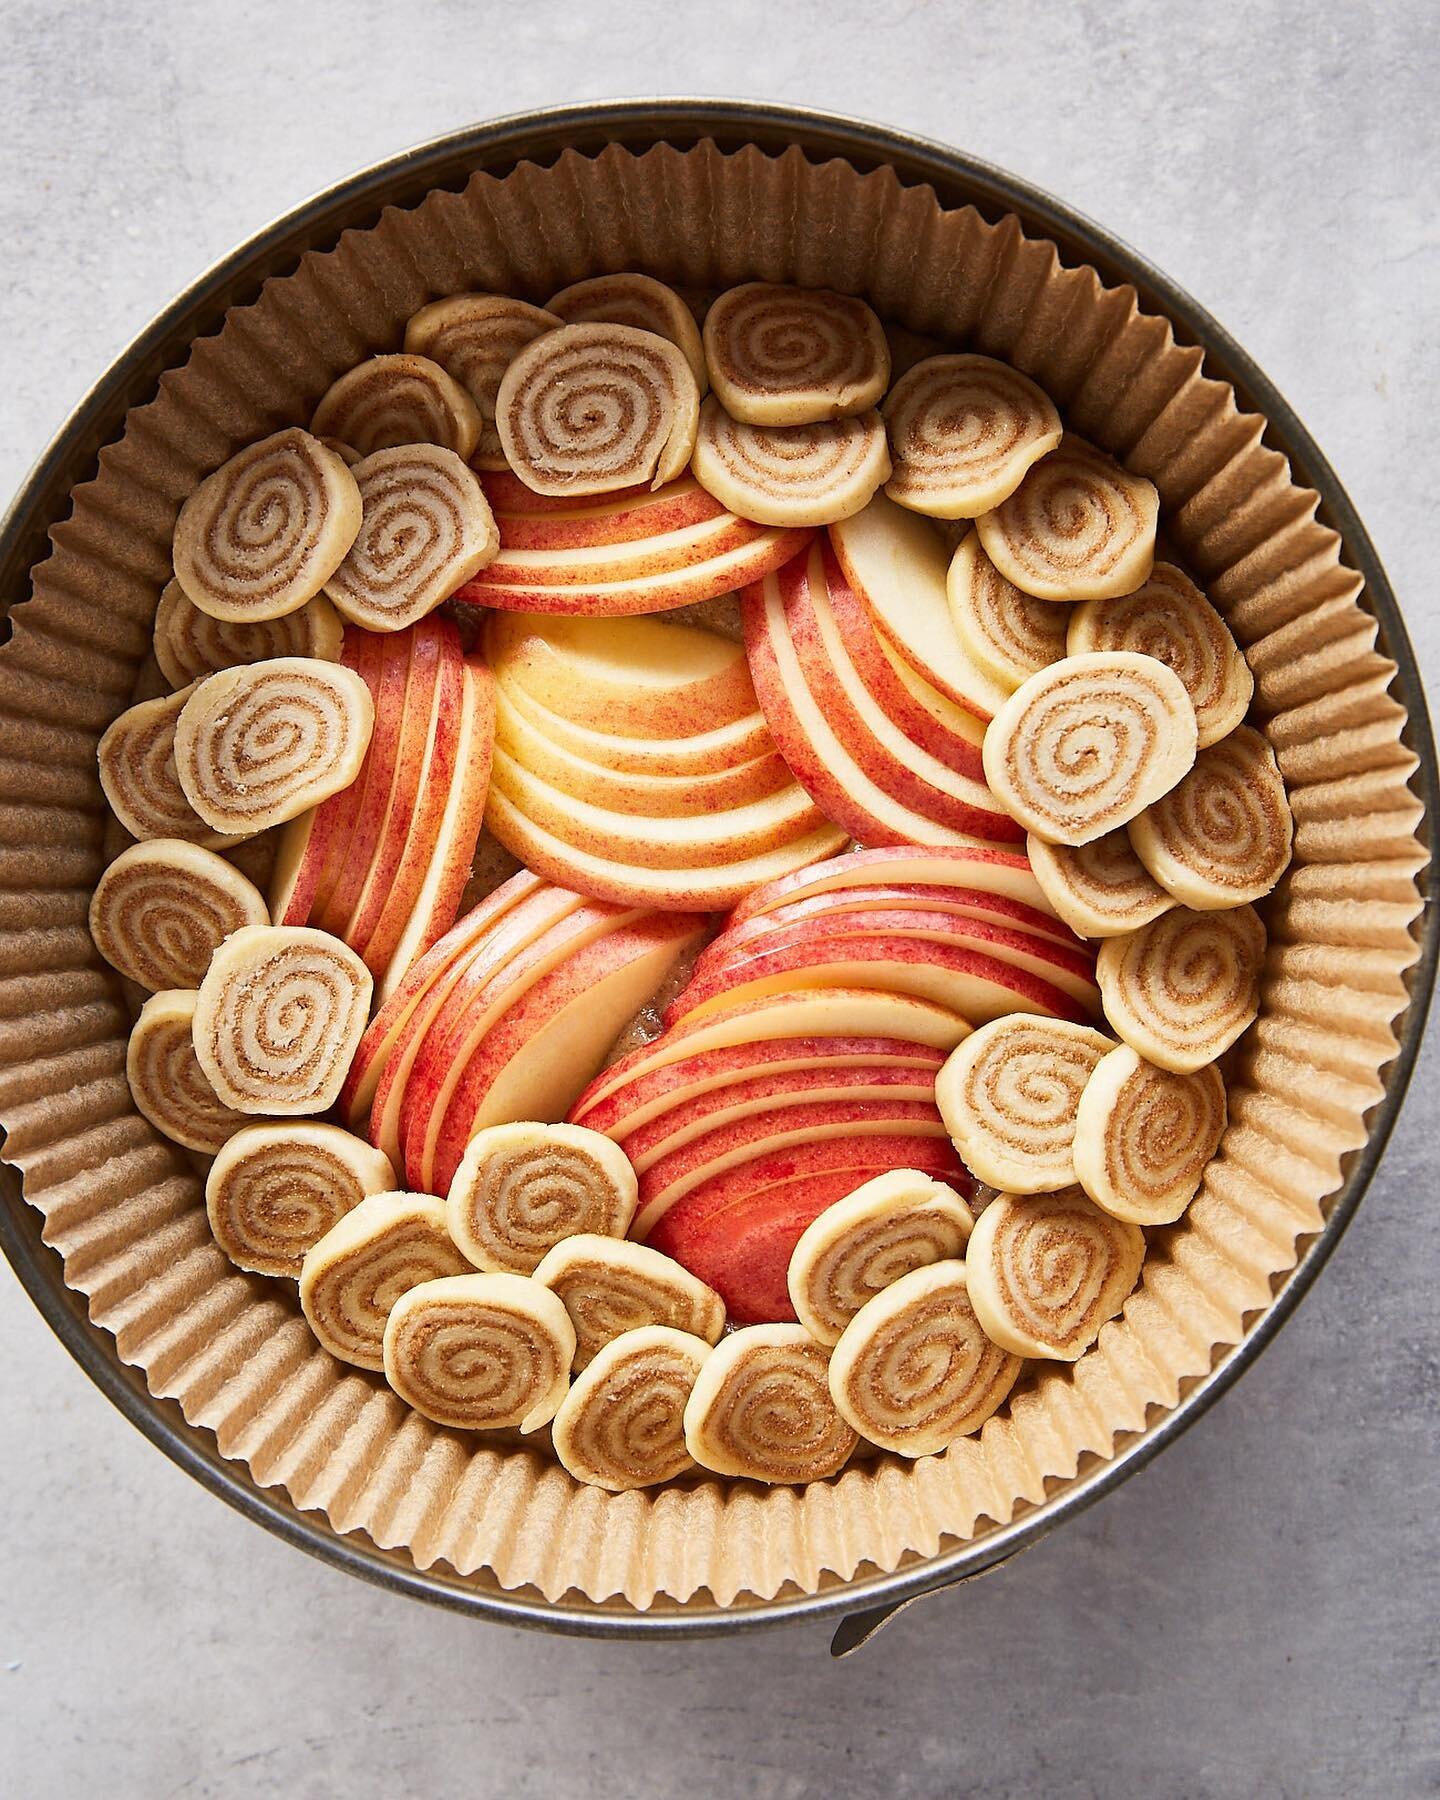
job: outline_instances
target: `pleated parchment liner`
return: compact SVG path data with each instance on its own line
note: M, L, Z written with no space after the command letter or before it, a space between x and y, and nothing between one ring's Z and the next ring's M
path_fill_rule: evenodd
M878 172L708 146L565 157L430 197L272 280L135 410L53 538L0 657L0 1119L49 1243L124 1359L254 1474L334 1525L494 1587L647 1605L806 1591L909 1562L1010 1520L1156 1420L1254 1321L1324 1215L1394 1054L1425 859L1400 708L1355 576L1263 428L1127 288L1105 288L1092 268L1062 268L1056 248ZM102 866L104 817L94 758L99 733L128 702L149 640L179 502L237 446L308 415L331 378L369 353L398 347L404 319L431 297L492 288L538 300L584 274L632 266L699 288L759 277L859 291L897 325L1005 357L1040 380L1080 431L1157 482L1167 531L1246 645L1297 818L1295 867L1272 904L1263 1012L1238 1058L1225 1143L1185 1221L1157 1239L1138 1292L1075 1369L1049 1369L976 1437L914 1465L886 1457L800 1491L707 1480L618 1497L579 1487L549 1459L436 1428L316 1346L289 1291L236 1273L211 1241L193 1168L133 1111L124 1075L126 1012L86 932L87 897Z

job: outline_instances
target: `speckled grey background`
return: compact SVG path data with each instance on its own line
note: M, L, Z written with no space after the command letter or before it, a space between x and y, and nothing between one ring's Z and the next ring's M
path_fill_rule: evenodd
M0 1788L18 1797L284 1796L284 1800L418 1796L1025 1796L1414 1795L1440 1792L1437 1692L1437 1069L1432 1048L1371 1198L1315 1293L1241 1387L1146 1473L994 1578L912 1609L855 1661L831 1665L824 1628L656 1648L574 1642L473 1624L368 1589L272 1540L195 1486L108 1408L0 1270ZM1440 670L1435 578L1440 286L1440 44L1434 0L1214 0L1196 7L1142 0L763 0L511 0L259 0L190 7L147 0L0 0L0 490L8 494L88 382L184 281L280 210L372 159L471 120L542 103L639 92L729 93L844 109L950 141L1049 187L1141 248L1212 309L1276 380L1334 461L1385 557L1425 663Z

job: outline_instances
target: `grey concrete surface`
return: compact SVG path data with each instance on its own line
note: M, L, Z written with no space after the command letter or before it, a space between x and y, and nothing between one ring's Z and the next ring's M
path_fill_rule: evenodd
M482 1795L1045 1796L1417 1795L1440 1792L1435 1505L1440 1054L1432 1047L1375 1189L1321 1284L1261 1363L1217 1410L1138 1479L997 1577L912 1610L853 1663L831 1666L822 1628L655 1648L572 1642L477 1625L372 1591L270 1539L193 1485L126 1425L68 1360L13 1281L0 1277L0 1791L27 1799L100 1793L124 1800ZM1204 8L1120 0L867 1L525 0L265 0L191 7L150 0L0 0L0 492L8 493L87 383L182 282L284 207L373 158L474 119L545 102L642 92L728 93L825 105L933 134L1045 184L1137 245L1205 302L1274 376L1338 467L1387 561L1429 671L1440 669L1435 583L1435 395L1440 392L1439 45L1434 0L1214 0Z

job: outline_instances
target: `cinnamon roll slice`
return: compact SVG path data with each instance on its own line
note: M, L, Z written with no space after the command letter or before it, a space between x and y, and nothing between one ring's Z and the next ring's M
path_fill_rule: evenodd
M446 1205L450 1234L473 1264L483 1270L531 1274L561 1240L582 1233L619 1238L625 1235L637 1206L638 1179L624 1152L608 1137L577 1125L518 1122L488 1126L471 1139L450 1186Z
M1222 912L1200 912L1177 907L1131 935L1102 943L1097 962L1097 975L1107 1020L1118 1036L1148 1061L1178 1073L1192 1072L1216 1060L1257 1017L1266 932L1257 914L1249 905Z
M721 1296L669 1257L638 1243L584 1232L555 1243L535 1269L533 1278L559 1295L576 1330L575 1371L586 1369L605 1344L645 1326L665 1326L713 1344L719 1339L725 1323L725 1308Z
M215 1153L236 1132L251 1122L246 1115L224 1104L197 1060L193 1040L193 1022L197 997L195 991L171 991L156 993L145 1004L129 1037L126 1062L128 1081L136 1107L165 1136L186 1147L204 1153Z
M206 1180L206 1205L212 1232L221 1249L238 1267L255 1273L299 1279L304 1257L313 1245L368 1196L394 1191L395 1174L384 1153L332 1124L269 1121L248 1125L230 1138L215 1159Z
M834 1475L856 1448L857 1434L836 1409L828 1384L829 1349L815 1342L802 1325L764 1324L742 1327L724 1338L705 1362L684 1411L686 1449L697 1464L715 1473L773 1483L804 1483Z
M748 424L771 426L805 425L857 415L876 406L886 391L890 369L889 346L877 315L861 300L834 292L758 282L733 287L717 298L706 314L702 335L711 384L717 399L731 417Z
M89 910L90 932L102 956L123 975L151 991L198 988L214 952L228 935L246 925L268 924L270 914L263 894L239 870L214 853L178 839L156 839L129 847L108 866L96 887Z
M1051 843L1081 846L1128 822L1175 786L1194 764L1196 751L1195 713L1180 679L1165 664L1130 651L1070 656L1028 678L1002 706L987 728L981 752L987 783L1006 809L1035 836Z
M994 1342L982 1328L969 1296L965 1263L946 1259L912 1270L871 1298L849 1322L830 1356L829 1385L838 1412L861 1436L880 1447L912 1458L939 1452L957 1438L977 1431L1007 1399L1023 1367L1022 1359Z
M661 336L620 325L579 323L542 335L521 351L506 371L497 398L496 423L505 458L526 486L543 496L584 496L645 484L657 489L684 472L695 443L699 412L699 393L694 374L680 349Z
M400 1397L430 1420L453 1428L477 1431L511 1427L530 1432L551 1421L567 1392L575 1333L557 1296L530 1280L504 1273L468 1273L410 1286L394 1303L384 1330L384 1369L390 1385Z
M1067 435L1058 447L1033 464L1013 494L976 520L982 546L1003 576L1029 595L1056 601L1103 599L1132 593L1151 574L1158 517L1158 496L1152 482L1130 473L1085 441Z
M1152 1066L1128 1046L1117 1047L1101 1060L1087 1084L1077 1112L1074 1163L1079 1182L1093 1201L1114 1217L1142 1226L1166 1225L1179 1218L1194 1195L1224 1132L1227 1114L1226 1089L1220 1071L1212 1065L1190 1073L1175 1073Z
M186 800L212 830L234 834L252 834L295 817L349 786L360 770L374 725L374 702L364 678L346 667L305 658L285 657L220 672L197 684L183 704L174 733L174 762Z
M881 415L873 411L849 418L795 426L756 426L732 419L713 396L703 403L691 470L699 485L739 516L761 524L792 527L823 525L853 516L867 504L890 471L890 457Z
M537 337L565 322L555 313L503 295L476 293L445 297L422 308L407 323L404 349L435 361L471 395L483 421L472 464L482 470L499 471L508 467L494 422L499 386L507 369L517 354Z
M197 681L175 693L131 706L108 727L97 748L100 785L116 818L130 835L140 840L175 839L210 847L232 846L250 832L235 835L215 829L197 813L180 782L175 755L176 731L184 708L201 684Z
M478 446L482 425L481 413L470 393L443 368L427 357L407 352L374 356L339 377L322 397L310 425L316 437L334 437L346 443L363 458L383 449L424 442L447 448L467 462Z
M960 642L982 669L1009 694L1029 677L1065 656L1068 610L1022 592L1000 574L983 550L977 531L971 530L956 549L947 574L947 595L951 619Z
M1263 734L1244 725L1199 754L1194 767L1175 788L1128 825L1132 845L1149 874L1167 893L1194 910L1218 910L1261 899L1273 889L1290 862L1294 822L1274 753Z
M467 1264L446 1233L442 1203L431 1196L393 1191L371 1194L343 1216L304 1253L299 1278L299 1297L303 1312L320 1344L338 1358L361 1368L379 1371L386 1367L384 1348L387 1322L397 1302L412 1289L466 1273Z
M284 1116L319 1114L335 1103L366 1024L372 989L371 973L358 955L328 933L305 927L247 926L229 936L216 952L199 989L194 1016L195 1051L208 1080L226 1103L243 1113Z
M633 1329L607 1343L573 1384L554 1417L552 1439L558 1459L575 1479L616 1493L656 1485L680 1475L694 1466L686 1445L683 1421L686 1404L711 1350L706 1340L660 1324Z
M197 608L219 620L249 622L274 620L297 610L318 594L345 556L360 525L361 507L356 482L342 458L303 429L289 428L245 448L205 479L181 508L174 536L174 571L182 589Z
M354 469L363 507L361 527L347 557L327 584L326 592L344 618L373 632L394 632L420 621L489 563L500 547L495 518L474 471L452 451L433 444L412 444L377 451L359 462Z
M1090 939L1114 937L1140 928L1176 904L1145 869L1134 849L1126 828L1120 827L1079 847L1051 845L1032 834L1027 839L1027 853L1036 881L1059 917L1081 936Z
M965 1263L970 1302L986 1336L1016 1356L1075 1361L1093 1344L1103 1325L1119 1313L1137 1281L1145 1255L1145 1237L1139 1226L1112 1217L1092 1202L1077 1186L1061 1192L1024 1196L1001 1194L982 1211L967 1247Z
M894 384L883 406L896 468L885 489L892 499L913 510L945 520L970 519L993 509L1014 492L1032 465L1061 443L1062 427L1057 408L1040 387L1012 366L979 354L949 354L929 357L915 364Z
M623 272L589 278L562 289L547 302L546 311L566 324L587 323L619 324L653 333L674 343L684 355L693 372L702 397L708 390L708 373L700 331L693 312L680 295L660 281L641 273Z
M172 688L185 686L201 676L231 667L283 656L304 656L332 662L340 660L343 630L339 616L324 595L316 595L299 608L277 619L240 621L218 620L194 605L177 580L170 581L161 594L154 629L154 652L161 672Z
M1070 654L1127 649L1155 657L1172 668L1188 690L1197 717L1198 745L1202 749L1228 735L1244 718L1253 695L1254 677L1224 619L1180 568L1158 561L1145 581L1137 590L1118 599L1084 602L1069 615L1067 646Z
M791 1254L786 1283L798 1319L818 1342L834 1345L859 1311L880 1292L917 1268L962 1256L974 1221L969 1208L953 1187L917 1171L898 1169L879 1175L828 1207L804 1229Z
M936 1102L957 1149L972 1172L988 1185L1018 1193L1042 1192L1073 1184L1075 1119L1081 1093L1100 1060L1113 1048L1112 1040L1086 1026L1013 1013L981 1027L950 1055L936 1079Z

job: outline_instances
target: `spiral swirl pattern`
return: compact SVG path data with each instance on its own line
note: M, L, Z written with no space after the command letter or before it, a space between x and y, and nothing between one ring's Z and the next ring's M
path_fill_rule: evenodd
M1138 1279L1146 1250L1142 1229L1104 1213L1077 1186L1062 1192L1022 1196L1000 1194L980 1215L966 1252L966 1270L971 1304L986 1336L1015 1355L1075 1361L1093 1344L1103 1324L1119 1312Z
M373 632L397 631L418 622L493 559L500 543L492 511L474 472L451 451L430 444L415 444L378 451L357 463L354 472L364 506L361 528L345 560L327 584L326 593L346 619Z
M472 462L481 469L499 471L508 467L494 422L499 387L507 368L518 353L539 336L565 323L557 314L507 296L492 294L462 294L431 303L414 315L406 326L404 349L435 361L469 393L481 416L481 431Z
M317 436L339 438L363 458L385 448L426 442L448 449L467 462L478 445L483 420L472 396L444 368L423 355L403 353L374 356L339 377L323 396L312 419L311 430Z
M215 830L195 811L179 779L175 753L176 731L183 709L200 684L194 683L172 694L136 704L120 715L103 734L98 747L98 773L107 801L122 826L138 840L174 839L211 847L232 845L238 837Z
M884 429L878 412L807 425L769 427L750 425L732 419L713 396L703 404L691 470L699 484L737 515L761 524L799 527L825 524L853 516L865 506L889 473L890 457Z
M696 1463L711 1472L775 1483L802 1483L831 1476L845 1464L857 1444L856 1433L837 1411L828 1384L829 1351L798 1325L771 1324L742 1327L725 1337L707 1359L685 1408L684 1427L687 1450Z
M250 926L229 936L213 957L198 994L194 1020L195 1049L207 1077L224 1101L243 1113L279 1115L320 1114L334 1104L366 1024L372 989L371 972L352 950L323 931L302 927Z
M948 1260L912 1270L866 1303L849 1323L830 1357L829 1384L838 1411L861 1436L880 1447L911 1457L936 1453L959 1437L976 1432L1006 1401L1023 1367L1022 1359L993 1342L982 1329L969 1297L964 1263Z
M1033 465L1013 494L976 520L984 550L1004 576L1023 591L1039 598L1059 601L1101 599L1128 594L1141 585L1152 570L1159 498L1152 483L1127 471L1084 441L1067 436L1058 447Z
M231 667L282 656L301 656L338 662L342 647L342 624L331 603L320 594L281 619L234 622L215 619L195 606L174 579L163 589L157 610L154 634L154 651L160 670L173 689L185 686L201 676Z
M1129 824L1129 834L1135 851L1154 881L1183 904L1196 910L1217 910L1256 900L1272 890L1290 861L1294 823L1273 750L1260 732L1243 726L1198 755L1194 768L1174 789Z
M448 1192L447 1217L453 1238L477 1269L532 1274L549 1251L562 1240L581 1233L623 1238L634 1214L638 1189L636 1175L623 1151L606 1136L577 1125L518 1122L487 1127L470 1140Z
M1128 822L1175 786L1195 761L1194 711L1179 677L1156 660L1126 651L1068 657L1027 679L993 717L984 737L981 757L989 786L1008 812L1038 838L1057 844L1082 846Z
M731 417L748 424L774 426L813 424L863 413L880 403L889 379L890 352L879 318L863 301L834 292L752 282L725 291L707 310L702 338L711 382L717 399Z
M1085 602L1069 618L1067 644L1070 653L1127 649L1154 657L1171 667L1186 686L1197 716L1198 742L1202 749L1226 736L1243 720L1253 693L1253 675L1225 621L1189 578L1170 563L1156 562L1148 579L1134 592L1115 600Z
M788 1263L787 1286L797 1318L818 1342L834 1345L858 1312L881 1291L919 1267L961 1256L974 1222L968 1206L951 1187L916 1171L901 1169L879 1175L825 1209L801 1234Z
M1101 939L1136 930L1169 909L1175 902L1144 869L1125 828L1118 828L1079 847L1051 845L1030 834L1026 845L1033 874L1046 898L1063 921L1084 938Z
M496 423L505 457L522 481L540 495L573 496L601 493L644 483L657 488L684 472L695 444L700 399L694 375L681 350L654 334L608 323L567 326L537 338L511 362L498 393Z
M555 1416L552 1437L558 1460L578 1480L615 1493L655 1485L678 1476L694 1466L686 1447L683 1423L684 1409L711 1348L704 1339L664 1326L649 1326L630 1331L606 1345L572 1387Z
M936 1102L953 1140L973 1174L994 1187L1021 1193L1043 1192L1074 1184L1073 1150L1076 1114L1081 1094L1099 1061L1114 1046L1103 1034L1085 1026L1011 1013L976 1030L947 1060L936 1079Z
M646 1246L590 1233L569 1237L554 1245L533 1272L536 1280L559 1296L576 1331L575 1371L584 1370L607 1343L644 1326L662 1325L713 1344L719 1339L725 1323L725 1306L719 1295L672 1259Z
M1227 1109L1224 1079L1214 1065L1184 1075L1150 1066L1129 1046L1120 1046L1103 1058L1082 1095L1078 1114L1074 1158L1077 1177L1090 1198L1112 1216L1142 1226L1168 1224L1180 1217L1196 1190L1225 1130Z
M270 922L266 901L254 884L223 858L181 840L161 839L131 846L112 862L98 882L89 910L90 933L102 955L119 972L150 991L198 987L220 942L238 928Z
M189 804L212 830L233 834L252 834L295 817L348 786L359 772L374 724L374 703L364 678L348 668L307 658L283 657L217 673L198 683L183 704L174 733L174 759L180 785Z
M165 991L152 996L143 1007L129 1038L126 1063L129 1085L137 1109L163 1134L182 1146L205 1153L214 1153L250 1119L224 1104L203 1072L193 1046L192 1026L197 996L193 991Z
M356 1366L377 1371L385 1368L384 1346L387 1321L400 1298L414 1288L464 1274L468 1266L445 1232L442 1203L430 1196L399 1192L382 1192L368 1197L346 1213L305 1252L300 1269L299 1294L302 1309L319 1343L333 1355Z
M272 621L297 610L318 593L348 551L361 521L360 497L352 474L341 457L301 428L289 428L242 450L203 481L182 507L176 526L173 549L175 575L188 599L200 610L220 620L240 622Z
M660 281L640 273L624 272L585 279L560 291L548 301L546 311L566 323L611 323L646 331L667 339L682 351L693 372L702 397L708 389L708 373L700 331L692 311L680 295Z
M545 1288L515 1275L471 1272L410 1288L393 1306L384 1333L384 1367L388 1382L404 1401L435 1422L458 1429L485 1430L516 1426L529 1432L551 1421L567 1391L575 1336L562 1303Z
M236 1266L253 1272L299 1279L305 1255L313 1245L368 1196L394 1190L394 1173L385 1154L335 1126L325 1124L268 1122L250 1125L230 1138L212 1165L206 1180L207 1212L215 1241Z
M1103 942L1097 961L1097 977L1107 1018L1117 1035L1151 1063L1178 1073L1192 1072L1215 1060L1240 1036L1258 1014L1260 978L1266 942L1265 928L1251 906L1220 912L1199 912L1177 907L1131 935Z
M955 550L946 579L949 608L957 636L980 668L1010 693L1032 675L1065 656L1067 609L1024 593L1000 574L983 550L977 531L971 531Z
M973 518L996 507L1017 488L1030 466L1061 443L1062 429L1058 411L1043 390L1012 366L981 355L953 354L929 357L912 366L894 385L883 407L896 466L885 491L893 499L915 511L943 519Z

